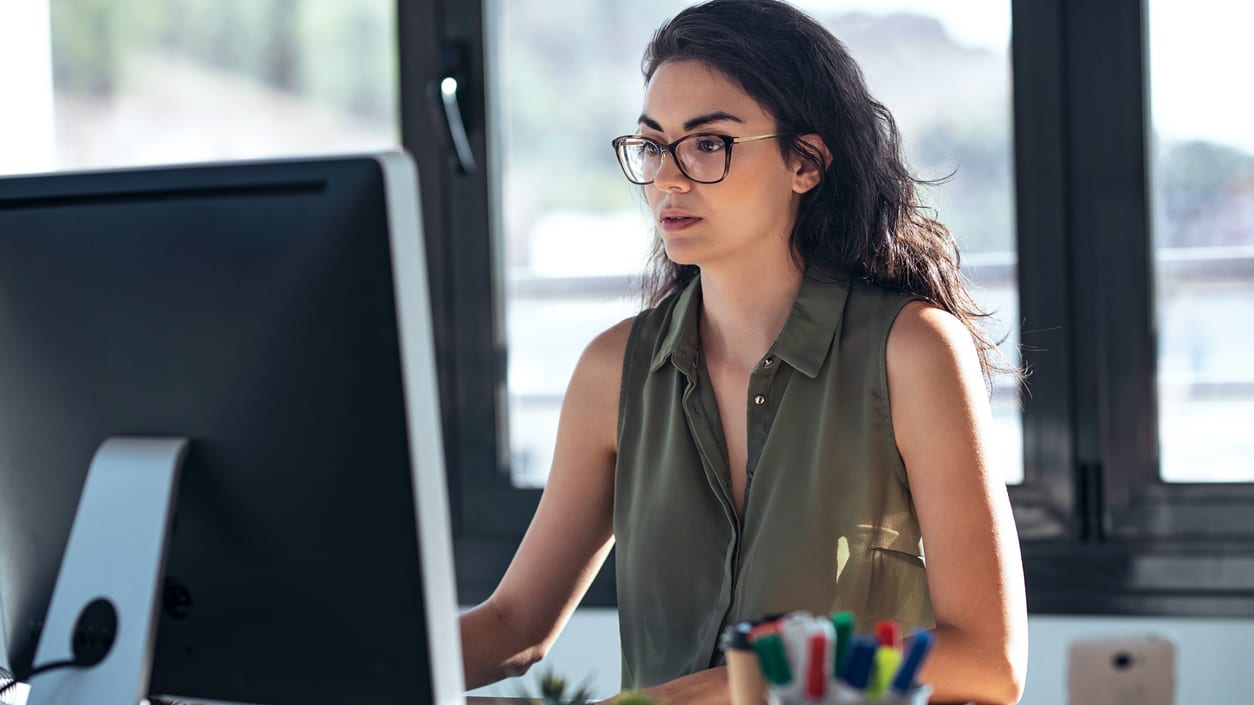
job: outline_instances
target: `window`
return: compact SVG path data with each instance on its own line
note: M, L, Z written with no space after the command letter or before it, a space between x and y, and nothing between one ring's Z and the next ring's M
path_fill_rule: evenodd
M1160 17L1160 3L1137 0L990 3L970 12L1000 29L981 34L957 19L970 3L899 1L855 17L852 3L801 3L836 27L858 53L858 28L897 28L915 22L910 48L955 59L917 65L914 76L877 78L876 49L894 45L891 33L859 57L874 88L902 120L911 161L927 177L958 170L948 186L930 190L964 246L967 273L1008 326L1007 352L1018 349L1032 376L1022 399L995 389L1002 411L999 441L1022 462L1007 477L1023 544L1031 610L1036 612L1254 615L1254 485L1250 479L1244 434L1222 434L1222 445L1202 436L1219 428L1200 419L1236 424L1249 402L1244 358L1249 221L1247 132L1206 153L1179 151L1180 139L1196 141L1204 124L1173 133L1172 99L1158 81L1173 71L1221 74L1247 62L1167 49L1154 24L1187 25ZM434 299L441 304L446 438L456 497L459 585L464 603L479 600L494 588L536 507L552 438L551 419L575 356L593 334L634 310L630 288L647 236L634 221L641 208L618 178L605 139L627 128L639 99L638 56L650 30L679 4L662 2L592 10L513 2L457 3L445 1L400 4L403 141L421 159L429 229L446 235L431 241ZM476 165L458 159L433 85L450 76L458 78L458 105ZM943 73L937 107L910 107L925 91L905 89L904 80ZM588 605L612 602L612 562L589 594ZM539 334L540 323L570 319L569 342ZM951 105L974 124L946 123ZM574 58L590 46L615 59ZM574 88L586 71L598 77L593 88ZM554 179L574 171L585 190ZM574 25L581 31L553 37L549 28ZM952 79L952 72L981 77L968 85ZM1217 246L1219 230L1238 238Z
M36 140L22 160L5 169L58 170L380 149L397 145L395 35L392 3L386 0L325 3L312 0L173 0L157 3L119 3L106 0L44 0L7 4L0 11L0 24L50 28L38 47L32 40L14 61L37 66L51 64L52 71L21 76L29 85L22 90L30 105L44 106L44 125L52 124L50 139Z
M1177 283L1214 296L1222 290L1206 281L1224 276L1203 260L1182 265L1155 256L1156 240L1167 234L1159 217L1166 172L1156 172L1147 154L1163 154L1154 132L1161 110L1150 100L1155 66L1187 59L1176 53L1157 54L1150 31L1161 5L1127 0L1115 3L1063 2L1059 8L1016 3L1016 27L1031 22L1035 30L1016 46L1017 86L1034 85L1033 93L1017 97L1017 159L1021 216L1021 262L1039 264L1021 269L1025 327L1039 332L1024 350L1040 374L1025 410L1025 458L1040 469L1040 492L1016 498L1016 517L1043 530L1024 546L1030 605L1038 611L1249 615L1254 612L1254 584L1249 580L1254 534L1247 517L1254 506L1254 484L1172 481L1162 462L1172 441L1172 398L1158 399L1158 383L1171 384L1177 345L1206 339L1169 330ZM1216 450L1213 444L1184 451L1192 461ZM1190 6L1190 17L1216 19L1201 6ZM1200 73L1222 75L1225 66L1193 66ZM1217 302L1213 297L1196 316L1204 322ZM1209 34L1209 41L1222 43L1222 35Z
M1214 90L1214 86L1240 83L1239 67L1254 65L1254 49L1237 30L1244 22L1201 23L1189 21L1189 15L1218 16L1231 9L1212 1L1184 4L1158 1L1148 4L1153 238L1161 476L1168 482L1254 482L1254 438L1245 430L1254 414L1254 372L1247 362L1254 347L1254 328L1233 323L1254 320L1254 128L1243 91Z

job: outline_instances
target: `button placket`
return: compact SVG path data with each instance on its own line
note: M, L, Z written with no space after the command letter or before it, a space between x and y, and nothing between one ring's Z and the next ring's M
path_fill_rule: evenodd
M765 406L769 399L767 395L775 375L775 368L776 358L772 353L768 353L760 362L757 369L751 374L750 383L750 391L754 393L750 398L754 406L759 407Z
M765 439L765 425L769 410L770 393L778 368L774 354L767 354L751 374L749 384L749 405L748 412L750 433L748 440L750 446L748 449L751 460L747 475L751 482L756 470L756 460L761 450L760 445Z

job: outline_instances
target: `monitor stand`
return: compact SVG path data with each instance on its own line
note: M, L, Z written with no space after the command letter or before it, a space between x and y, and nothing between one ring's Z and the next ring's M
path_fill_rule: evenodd
M101 445L90 466L33 663L35 668L58 661L99 661L98 665L57 669L31 676L29 705L135 705L147 696L157 615L159 582L164 572L167 541L187 439L112 437ZM111 619L116 625L115 634L108 634Z

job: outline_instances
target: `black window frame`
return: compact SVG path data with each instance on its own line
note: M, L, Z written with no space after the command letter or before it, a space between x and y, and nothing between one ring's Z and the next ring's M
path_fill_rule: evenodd
M1170 484L1158 476L1148 140L1146 9L1142 0L1016 0L1012 1L1016 204L1022 359L1032 372L1023 402L1024 481L1009 488L1021 539L1030 611L1035 614L1254 616L1254 520L1254 483ZM419 163L435 317L460 601L469 606L495 590L539 502L540 490L514 488L510 479L504 377L506 353L502 322L502 280L495 255L491 141L487 123L487 3L417 0L397 2L402 142ZM445 75L459 79L461 112L477 168L466 172L459 166L436 90ZM582 602L583 606L614 606L613 557Z

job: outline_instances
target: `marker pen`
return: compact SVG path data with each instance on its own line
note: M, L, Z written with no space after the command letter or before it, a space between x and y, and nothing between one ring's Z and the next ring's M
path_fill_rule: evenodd
M776 689L785 689L794 684L793 674L786 655L781 637L778 633L767 633L752 641L753 650L757 653L761 670L766 681Z
M852 687L858 690L864 690L868 683L873 665L875 653L878 647L873 637L862 635L858 635L853 638L851 650L844 680Z
M855 625L855 617L851 612L841 611L832 614L830 619L834 627L835 633L835 642L833 650L833 675L837 678L843 678L851 648Z
M877 641L880 646L887 646L899 650L901 649L901 638L899 625L894 620L881 620L875 624L875 636Z
M887 691L891 680L897 671L901 661L900 646L900 628L894 620L881 620L876 623L874 631L876 641L878 645L873 660L873 665L867 687L867 695L870 699L877 700Z
M807 656L804 689L805 696L812 702L822 701L827 694L829 683L832 679L833 647L835 636L834 627L828 619L811 619L807 635Z
M789 661L800 680L806 672L808 650L807 646L810 624L813 620L812 616L805 612L795 611L787 614L779 620L780 632Z
M915 632L911 637L909 646L904 659L893 680L891 686L892 690L897 693L907 693L915 687L915 680L925 658L933 645L936 636L930 631L920 630Z
M894 675L898 672L901 661L901 654L896 648L880 645L876 650L874 656L874 666L868 683L866 692L869 699L878 700L887 692Z

